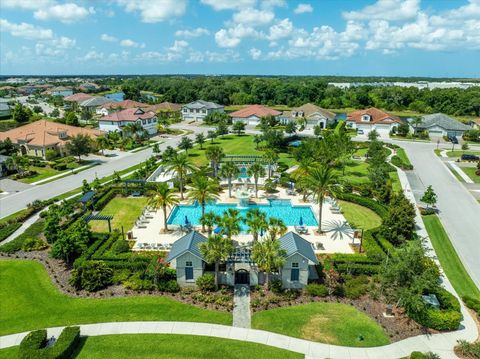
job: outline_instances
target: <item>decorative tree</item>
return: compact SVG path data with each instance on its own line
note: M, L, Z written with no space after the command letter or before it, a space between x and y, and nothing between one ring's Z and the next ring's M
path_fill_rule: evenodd
M213 201L219 198L219 194L221 189L217 181L198 174L192 177L192 182L191 187L187 195L190 201L194 203L197 202L201 205L202 217L204 217L205 213L205 205L209 202ZM202 224L202 232L205 232L205 226L206 225Z
M253 237L255 243L258 239L259 233L263 231L265 233L268 229L268 224L266 214L258 208L252 208L247 211L246 216L244 220L245 224L249 227L249 233L251 233Z
M382 228L383 228L382 232L385 238L393 244L395 245L399 245L405 241L413 239L415 236L415 219L416 213L413 204L404 196L403 192L399 192L393 196L388 210L388 214L383 223Z
M96 138L96 144L97 148L101 150L102 154L103 156L104 154L104 149L108 148L110 144L110 142L107 137L103 136L100 136Z
M207 139L208 137L211 141L211 144L213 144L214 139L218 136L217 132L212 130L209 130L207 133Z
M233 242L219 235L212 235L208 237L208 241L200 244L200 250L204 258L205 262L215 265L215 287L218 291L219 280L218 279L219 267L220 263L226 261L234 249Z
M186 154L176 154L167 161L165 165L166 173L175 173L179 181L181 198L183 201L184 197L184 185L186 176L190 173L195 172L196 168L191 162Z
M264 166L260 163L256 162L250 166L247 171L248 176L250 176L254 178L255 193L255 197L259 198L258 197L258 181L260 177L264 177L266 173L265 172Z
M218 168L221 161L225 156L225 154L223 148L219 146L211 146L206 149L205 154L208 160L210 161L213 172L213 177L217 177Z
M269 236L271 240L274 240L282 236L287 232L287 228L283 221L282 220L277 218L271 217L268 221L268 230Z
M188 155L188 150L192 148L193 148L193 142L189 137L185 136L181 138L181 140L179 144L178 143L178 148L184 150Z
M237 209L229 208L223 215L220 219L218 223L219 227L222 229L221 233L225 235L230 239L235 235L239 234L241 229L240 226L240 222L239 213Z
M271 149L268 149L264 154L262 157L262 159L268 166L268 176L269 180L272 174L272 168L277 162L279 158L279 156L277 152Z
M373 130L368 133L368 137L369 141L377 141L378 137L380 136L378 132L375 129Z
M200 149L203 149L203 145L205 142L205 137L203 133L198 133L196 136L196 141L195 141L200 147Z
M245 130L246 124L242 121L236 121L232 126L233 133L234 132L236 132L239 137Z
M421 199L421 201L427 204L427 208L430 206L435 206L435 205L437 201L437 196L432 187L432 185L429 185L426 190Z
M294 122L288 122L285 126L285 133L292 135L296 134L297 130L297 124Z
M227 179L229 192L229 198L231 198L232 180L234 178L238 177L240 173L240 171L238 167L235 163L231 162L225 162L222 166L219 173L220 177L225 178Z
M202 225L207 227L207 232L209 236L212 234L212 230L214 225L218 224L220 220L219 216L212 212L207 212L201 217L200 222Z
M67 152L74 156L78 156L78 160L80 163L82 155L87 155L92 152L92 142L91 138L87 135L81 134L76 135L78 136L73 136L70 140L66 145Z
M252 258L255 262L261 271L265 272L266 276L265 285L268 290L269 284L269 278L271 273L280 269L283 265L285 261L286 251L281 249L280 242L275 239L266 238L261 241L257 241L253 244L252 251Z

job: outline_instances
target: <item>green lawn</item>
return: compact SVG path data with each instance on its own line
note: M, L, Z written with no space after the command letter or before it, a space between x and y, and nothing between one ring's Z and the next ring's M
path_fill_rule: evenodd
M351 160L347 162L345 168L345 173L343 176L342 172L339 172L339 175L353 185L365 184L369 182L368 173L368 169L369 165L363 161Z
M1 305L0 316L0 335L4 335L19 332L48 327L101 322L150 320L155 321L184 321L207 322L230 325L232 320L230 313L211 311L181 303L169 298L158 296L142 296L98 299L88 298L73 298L62 294L53 285L43 266L39 262L20 260L1 260L0 265L0 301Z
M397 151L396 152L397 156L401 159L403 163L407 165L411 165L411 163L403 148L399 148L395 150Z
M13 346L15 347L4 348L6 349L0 349L0 358L5 359L17 359L18 357L18 346Z
M360 347L381 346L389 343L389 339L383 330L375 321L351 306L337 303L312 303L290 307L280 308L262 311L254 314L252 318L252 327L313 341L345 346Z
M139 217L147 203L148 199L145 197L132 198L116 197L111 200L104 209L102 209L100 213L106 215L113 215L112 226L112 230L117 229L121 231L121 227L123 226L125 231L129 231L133 226L137 218ZM91 221L90 224L91 230L97 232L108 232L108 224L104 221Z
M477 176L476 173L477 169L474 167L461 167L462 170L476 183L480 183L480 176Z
M351 202L343 201L338 201L342 210L343 214L352 227L357 228L361 228L365 230L375 228L380 226L382 222L380 217L376 213L371 210L367 208Z
M448 157L461 157L461 155L466 154L468 154L480 156L480 151L468 150L466 151L449 151L446 153Z
M439 219L436 215L430 215L428 216L423 216L422 218L429 236L442 267L445 273L455 289L460 296L468 295L480 299L480 292L468 274L447 235Z
M82 345L76 358L126 358L125 353L128 353L128 358L158 358L187 359L191 358L210 359L233 358L237 359L264 358L276 358L280 359L295 358L303 358L303 355L289 351L259 344L234 340L199 336L167 334L145 334L141 335L111 335L82 338Z
M26 178L19 179L18 181L28 184L43 180L56 175L65 174L71 173L71 170L84 166L92 164L92 161L82 161L81 163L75 162L69 163L66 170L60 171L54 169L49 167L38 167L32 166L28 169L38 173Z

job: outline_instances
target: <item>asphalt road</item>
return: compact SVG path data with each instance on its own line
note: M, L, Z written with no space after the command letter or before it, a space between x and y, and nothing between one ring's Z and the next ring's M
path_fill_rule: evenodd
M412 181L412 176L408 176L410 184L418 197L428 185L432 185L438 196L437 208L439 209L439 216L444 227L457 252L476 285L480 288L480 205L460 182L450 172L446 166L433 151L437 145L430 143L408 142L398 142L392 141L404 148L414 167L418 180Z
M16 193L0 197L0 218L7 216L24 208L30 203L35 200L45 200L59 195L72 190L81 186L84 179L90 182L94 180L96 176L100 178L111 175L115 171L119 171L128 168L148 159L152 154L152 149L151 148L138 152L125 154L116 160L114 159L76 174L65 177L52 182L41 185L35 185ZM182 136L167 139L159 146L162 151L168 146L176 147ZM187 136L194 139L196 133L201 132L207 132L211 128L203 127L196 127L190 126L188 129L196 132ZM183 124L182 128L187 128Z

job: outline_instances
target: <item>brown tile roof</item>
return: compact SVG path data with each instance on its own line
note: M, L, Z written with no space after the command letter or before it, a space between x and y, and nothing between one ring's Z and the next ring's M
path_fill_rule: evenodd
M271 115L273 116L277 116L281 114L281 112L262 105L250 105L240 110L233 112L229 114L231 117L242 118L247 118L251 116L256 116L260 118L263 117Z
M149 119L154 117L157 115L151 111L145 111L140 108L131 108L112 113L106 116L101 117L98 121L112 121L116 122L125 121L130 121L134 122L138 119Z
M115 101L106 103L98 106L98 108L115 109L117 109L122 108L120 109L136 108L145 107L149 105L143 103L131 100L122 100L124 101L115 102Z
M364 110L359 110L351 113L347 115L347 121L353 121L357 123L368 124L389 124L393 122L398 123L402 123L399 117L391 115L381 110L372 107ZM372 118L370 122L362 121L362 115L368 115Z
M64 97L64 101L77 102L79 103L94 97L88 94L79 92L79 93L74 94L69 96Z
M99 130L77 127L49 121L45 120L38 120L38 121L4 132L0 132L0 140L4 140L8 137L14 143L26 143L29 145L40 146L40 147L58 144L64 145L70 139L68 138L81 134L89 135L91 138L95 138L104 134L104 132ZM64 138L59 138L58 134L61 132L65 132L67 136Z
M296 108L294 108L290 111L284 111L283 114L284 115L288 117L292 116L292 113L297 112L302 112L304 113L303 117L307 118L311 115L315 113L319 113L328 119L332 119L333 120L336 116L336 114L322 108L314 104L308 103Z
M163 103L152 105L150 105L142 108L146 111L158 112L159 111L179 112L181 109L182 105L174 103L168 102L161 102Z

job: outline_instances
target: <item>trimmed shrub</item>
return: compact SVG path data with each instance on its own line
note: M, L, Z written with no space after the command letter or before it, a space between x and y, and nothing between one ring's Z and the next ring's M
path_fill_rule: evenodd
M308 284L305 288L306 293L311 296L322 297L326 297L328 294L328 290L325 285L313 283L312 284Z
M19 347L18 356L21 359L25 359L48 358L46 351L40 350L46 345L47 339L47 331L44 329L30 332L21 342Z
M180 288L176 280L168 280L170 281L160 282L157 286L159 290L165 292L169 292L174 293L180 291Z
M462 299L467 307L475 311L476 311L477 314L480 315L480 300L477 299L469 296L464 296Z
M19 228L20 228L22 224L20 223L10 223L12 224L8 224L2 228L0 228L0 241L2 241L9 237L12 234Z
M74 352L79 345L80 337L80 328L77 326L73 327L68 327L64 328L62 332L56 341L54 346L50 348L51 357L57 359L65 359L72 358Z
M406 163L404 163L400 157L396 155L393 155L391 159L391 163L395 166L400 168L404 170L411 170L413 169L413 165Z
M71 275L70 280L71 285L78 289L84 289L88 291L96 291L104 288L111 284L113 279L113 270L106 265L103 261L86 261L83 265L78 268L73 270Z
M117 254L129 252L131 250L127 241L122 239L120 239L113 243L111 250L112 248L113 253Z
M368 289L368 285L369 281L367 276L365 275L360 275L360 276L346 280L345 285L344 283L345 292L345 296L348 298L352 299L356 299L360 297L366 293Z
M269 290L270 290L274 293L278 294L283 293L283 285L281 280L279 279L275 279L269 282Z
M410 354L409 359L426 359L425 355L421 352L415 351Z
M22 247L21 247L23 251L35 251L42 250L48 248L48 244L46 242L39 238L29 238L23 243Z
M334 194L336 198L342 200L355 203L362 206L369 208L377 214L383 219L387 217L388 211L386 207L376 201L372 199L357 195L349 193L339 193ZM371 192L367 195L370 196Z
M203 291L214 291L215 289L215 279L213 274L207 273L199 277L196 281L196 283L199 289Z

